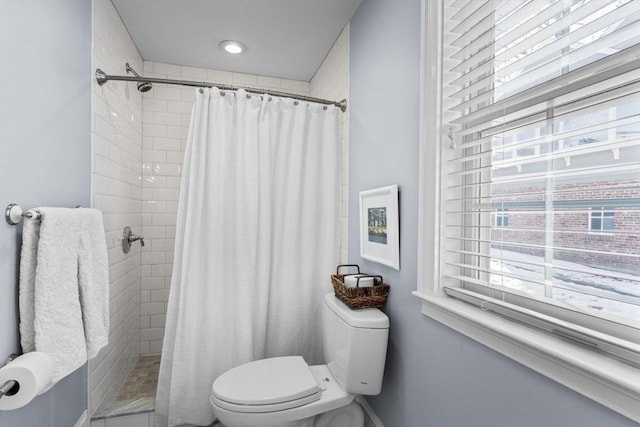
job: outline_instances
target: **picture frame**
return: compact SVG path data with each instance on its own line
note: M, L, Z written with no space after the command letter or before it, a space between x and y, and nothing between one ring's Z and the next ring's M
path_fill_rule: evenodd
M397 185L383 187L359 192L360 222L360 254L362 258L388 266L400 271L399 240L398 192Z

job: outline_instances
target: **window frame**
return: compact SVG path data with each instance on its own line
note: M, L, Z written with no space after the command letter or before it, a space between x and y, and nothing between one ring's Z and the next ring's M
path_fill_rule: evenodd
M444 113L442 92L443 70L443 20L444 5L442 0L422 0L421 23L421 73L419 182L418 251L418 287L412 294L421 301L421 312L425 315L573 390L635 421L640 423L640 368L620 361L573 342L520 323L509 320L499 315L445 295L440 278L440 249L441 173L440 162L442 146L449 143L449 131L442 123Z
M497 209L495 212L494 223L494 227L499 228L508 228L509 226L509 214L508 209L504 209L500 208L502 209Z
M612 209L593 209L589 211L588 226L589 233L603 235L611 234L615 228L615 211ZM593 228L593 219L600 219L600 229ZM605 228L605 219L610 219L611 223L611 228Z

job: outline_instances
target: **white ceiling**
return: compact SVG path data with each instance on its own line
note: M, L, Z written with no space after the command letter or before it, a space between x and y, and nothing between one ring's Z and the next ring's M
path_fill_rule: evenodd
M311 79L343 28L359 6L362 0L112 0L144 60L307 81ZM230 40L240 41L247 46L247 51L240 55L231 56L218 48L219 41Z

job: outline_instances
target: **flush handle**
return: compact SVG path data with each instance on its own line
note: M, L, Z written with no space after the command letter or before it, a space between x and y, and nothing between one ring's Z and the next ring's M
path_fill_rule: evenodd
M140 241L141 246L145 246L144 237L140 235L133 234L129 226L126 226L124 229L122 239L122 248L124 253L128 253L130 251L132 243L136 241Z

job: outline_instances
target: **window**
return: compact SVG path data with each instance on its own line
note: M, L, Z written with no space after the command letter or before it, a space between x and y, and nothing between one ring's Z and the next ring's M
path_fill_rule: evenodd
M610 231L614 229L614 211L602 211L591 211L589 217L589 230L597 232L603 232Z
M500 209L496 212L495 217L495 226L498 227L508 227L509 223L509 218L508 214L505 209Z
M619 393L630 376L640 381L640 133L640 0L567 0L507 1L442 0L423 2L425 13L423 62L438 67L425 66L423 102L423 137L421 148L421 236L422 284L416 295L424 300L423 312L640 422L640 384L630 394ZM615 209L593 209L601 200L611 200ZM590 360L589 367L575 365L578 360ZM607 374L606 369L617 371L616 381ZM437 135L441 143L432 147L433 135ZM607 393L616 393L615 403Z

